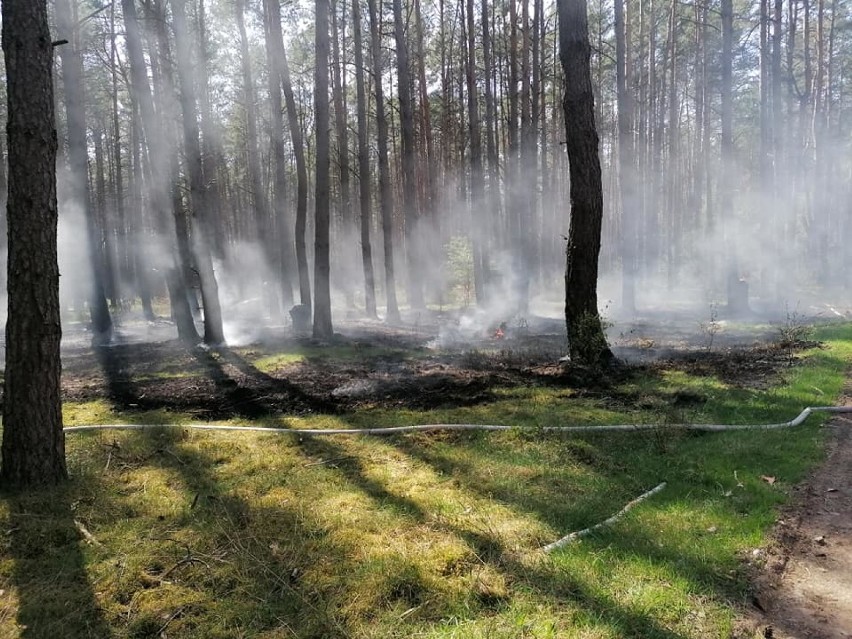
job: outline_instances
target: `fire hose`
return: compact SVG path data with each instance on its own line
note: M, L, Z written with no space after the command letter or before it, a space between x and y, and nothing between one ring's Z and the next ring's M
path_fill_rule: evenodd
M138 424L106 424L73 426L64 428L65 433L105 430L137 430L171 428L183 428L196 430L261 432L271 434L286 434L304 436L359 435L382 436L420 432L445 431L514 431L560 433L605 432L632 432L665 429L711 432L754 430L771 430L798 427L811 415L818 412L834 414L852 413L852 406L817 406L804 408L799 415L786 422L760 424L696 424L692 423L672 424L643 423L637 424L562 426L514 426L494 424L431 424L368 428L317 429L291 428L238 425L225 425L190 423Z
M476 424L431 424L374 428L324 429L300 429L247 426L200 424L112 424L71 426L63 430L68 433L104 430L134 430L157 429L172 427L212 431L244 431L307 436L356 435L384 436L417 432L446 431L503 431L518 430L532 432L565 433L598 432L636 432L665 428L707 432L758 430L773 430L798 427L811 415L817 412L833 414L852 413L852 406L817 406L804 408L795 418L785 422L760 424L632 424L587 426L519 426ZM602 522L581 530L573 532L541 548L543 552L550 553L617 521L636 505L664 489L667 482L662 483L627 503L620 511Z

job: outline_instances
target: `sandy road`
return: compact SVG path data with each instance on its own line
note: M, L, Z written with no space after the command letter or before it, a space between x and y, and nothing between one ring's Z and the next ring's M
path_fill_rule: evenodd
M765 566L757 578L753 620L757 636L778 639L852 639L852 415L838 415L827 424L830 434L828 456L825 462L802 484L796 488L792 503L779 520Z

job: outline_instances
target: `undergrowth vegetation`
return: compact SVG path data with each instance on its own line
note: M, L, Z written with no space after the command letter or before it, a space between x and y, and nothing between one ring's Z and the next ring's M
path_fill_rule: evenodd
M340 414L266 418L255 423L297 427L359 427L442 422L499 423L526 426L657 422L658 429L637 433L547 434L535 429L495 433L436 433L388 438L302 438L286 435L201 432L175 428L68 435L68 461L73 480L60 490L2 495L0 502L0 638L142 638L501 637L661 638L734 636L737 611L748 596L748 566L791 488L821 456L820 415L795 430L703 434L672 429L673 422L753 423L787 421L807 405L830 404L838 397L852 353L852 326L840 325L818 329L822 346L803 353L778 382L760 389L734 387L717 378L672 370L634 376L605 395L588 395L556 386L501 388L491 403L426 411L374 408ZM177 423L189 416L166 412L120 412L107 401L66 403L65 424L118 422ZM615 524L548 556L538 549L569 532L598 523L662 480L669 486ZM269 368L294 360L284 356L262 362Z

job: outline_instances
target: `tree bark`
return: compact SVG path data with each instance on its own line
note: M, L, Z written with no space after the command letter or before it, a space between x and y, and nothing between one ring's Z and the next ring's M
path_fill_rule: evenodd
M173 13L179 82L183 136L189 182L189 202L195 230L192 234L193 250L199 276L204 314L204 343L211 345L225 344L225 340L217 280L215 275L210 248L210 222L206 219L207 203L207 191L202 168L202 158L199 137L197 103L192 73L191 54L188 39L189 35L184 0L171 0Z
M408 48L403 21L401 0L393 0L394 31L396 44L397 74L397 82L400 111L400 119L402 150L402 192L407 274L407 284L408 304L415 309L424 308L422 263L420 259L422 236L417 227L419 222L417 210L415 163L415 139Z
M287 58L282 36L279 4L273 0L269 5L272 10L270 20L270 27L273 33L272 39L276 44L281 41L280 52L280 68L282 88L284 94L297 174L297 194L295 232L295 246L301 305L311 308L311 289L306 247L306 235L308 184L307 166L301 125L293 91Z
M598 260L600 249L603 206L603 192L600 162L598 154L599 141L594 118L594 100L591 79L586 0L558 0L560 55L565 81L563 104L566 130L566 147L569 159L571 211L571 222L568 240L565 281L566 285L565 311L570 355L574 361L584 365L598 365L608 363L613 357L607 343L597 305Z
M358 160L359 182L360 224L361 254L364 276L366 316L373 318L377 316L375 289L375 279L373 265L370 229L371 209L371 175L369 153L368 130L361 18L359 0L354 0L352 7L353 33L355 53L355 69L358 133Z
M636 260L635 248L638 241L636 229L638 195L634 161L633 115L633 103L632 94L627 84L627 56L626 25L624 7L624 0L614 0L615 14L617 109L618 143L618 160L621 213L622 311L632 315L636 310L635 290Z
M720 211L729 218L723 222L727 249L726 280L728 311L735 316L748 311L748 283L740 279L737 243L736 238L731 231L730 220L733 216L733 183L734 175L732 165L734 160L733 122L733 0L721 0L721 23L722 45L721 68L721 138L720 145L722 168L719 184L719 195Z
M375 0L368 0L368 8L370 16L371 46L371 53L375 86L380 202L383 238L386 306L386 322L395 323L400 321L396 292L394 258L393 217L393 197L391 189L390 172L388 157L388 130L382 82L383 78L382 53L379 18Z
M57 259L56 136L52 71L53 55L45 0L3 0L2 5L2 44L6 67L8 122L8 189L7 212L8 236L8 316L6 324L6 360L4 385L1 482L10 485L54 484L67 479L60 393L60 348L59 275Z
M205 0L198 0L197 11L197 23L199 58L199 66L197 75L199 88L198 95L202 144L202 169L206 182L208 210L206 218L210 221L211 251L215 257L224 260L226 239L225 227L226 223L223 205L224 191L221 185L220 174L223 170L223 153L220 134L214 121L210 99L208 65L210 60L206 21Z
M477 218L476 212L480 211L485 204L482 159L482 149L476 76L475 18L474 0L467 0L466 15L466 53L465 62L468 116L468 126L470 138L470 216L474 266L474 287L477 304L483 307L486 303L486 286L487 278L483 244L483 225Z
M346 103L346 83L345 62L341 65L341 49L340 40L344 38L344 51L345 49L345 0L342 4L344 16L341 28L337 15L337 0L331 0L332 93L335 119L337 158L339 173L339 227L342 231L337 250L339 253L338 268L343 274L338 285L343 289L347 307L354 308L354 284L349 276L349 270L354 265L356 257L355 245L356 231L352 207L350 182L349 142Z
M273 182L273 199L274 213L278 222L280 231L278 237L282 245L281 254L281 282L282 302L286 308L293 305L293 294L291 279L296 263L293 238L289 225L289 217L286 213L286 160L283 140L284 128L282 97L283 77L283 64L286 58L282 36L280 6L279 0L264 0L266 27L267 51L269 67L269 87L272 112L272 125L271 144L275 164ZM310 298L308 285L308 304Z
M327 339L333 337L330 296L330 263L329 256L330 214L329 180L330 176L329 92L329 0L316 0L316 17L314 107L316 134L315 232L314 283L315 299L313 319L313 338Z

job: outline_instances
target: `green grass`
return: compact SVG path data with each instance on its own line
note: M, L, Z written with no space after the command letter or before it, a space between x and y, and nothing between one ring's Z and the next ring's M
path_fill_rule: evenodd
M367 362L379 360L398 360L427 357L431 352L424 349L411 351L399 348L356 343L320 346L293 344L282 350L271 353L253 348L234 349L239 353L257 369L265 373L273 373L294 364L306 363L319 364L332 361L348 361Z
M0 497L0 637L231 638L235 637L614 638L728 637L748 589L743 557L761 544L790 488L821 458L823 438L817 416L796 431L701 434L662 428L643 433L564 436L519 430L500 433L441 433L385 439L322 438L164 430L68 435L68 459L73 481L61 489ZM491 404L437 411L368 410L345 415L286 418L275 423L316 427L441 422L507 423L527 426L590 423L702 421L740 423L788 420L806 405L831 404L839 394L852 353L852 326L819 328L825 346L800 355L801 362L767 390L732 388L717 379L672 372L648 375L615 389L614 399L579 397L567 388L505 388ZM536 550L543 544L607 518L632 498L665 479L669 486L614 525L546 557ZM65 423L180 421L187 417L169 413L122 415L102 401L65 405ZM707 400L686 410L677 407L673 398L686 390ZM87 544L74 523L79 521L101 545ZM778 478L774 486L760 480L761 474Z

